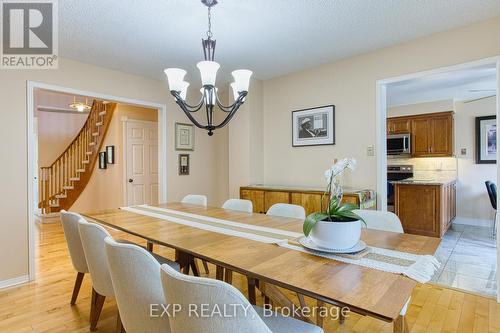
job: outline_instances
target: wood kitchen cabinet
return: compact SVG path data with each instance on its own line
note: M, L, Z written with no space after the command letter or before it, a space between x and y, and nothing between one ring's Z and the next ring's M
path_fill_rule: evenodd
M405 233L415 234L436 237L442 237L447 230L456 216L456 181L443 184L395 183L395 212L401 220Z
M446 157L453 156L453 112L442 112L436 113L390 118L387 119L388 134L411 133L411 157Z

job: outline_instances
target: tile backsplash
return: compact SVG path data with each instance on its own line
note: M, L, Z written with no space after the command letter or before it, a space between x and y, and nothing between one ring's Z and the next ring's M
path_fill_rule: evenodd
M396 156L388 156L387 165L413 165L415 178L453 178L457 178L457 159L453 157L439 158L400 158Z

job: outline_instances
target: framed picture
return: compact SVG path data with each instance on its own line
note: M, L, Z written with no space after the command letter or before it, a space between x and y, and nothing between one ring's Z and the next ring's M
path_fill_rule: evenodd
M292 147L323 145L331 145L335 144L335 105L324 106L294 111L292 113Z
M179 175L189 175L189 154L179 154Z
M115 162L115 153L114 155L115 147L113 146L106 146L106 152L107 160L107 164L114 164Z
M106 169L107 167L107 161L106 152L99 152L99 169Z
M194 125L189 124L177 123L175 125L175 146L176 150L187 150L194 151L194 146L195 130Z
M495 164L497 157L497 137L496 116L485 116L481 117L476 117L476 164Z

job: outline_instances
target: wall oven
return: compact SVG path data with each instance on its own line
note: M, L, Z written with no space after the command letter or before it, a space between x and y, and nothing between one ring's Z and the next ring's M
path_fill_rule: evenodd
M401 134L389 135L387 137L387 155L411 155L411 135L408 133L405 134Z

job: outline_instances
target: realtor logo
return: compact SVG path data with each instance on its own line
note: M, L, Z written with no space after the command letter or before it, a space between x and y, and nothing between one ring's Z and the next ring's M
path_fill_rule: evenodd
M57 34L57 0L3 0L1 4L2 30L1 34L2 38L1 69L50 69L57 68L58 35Z

